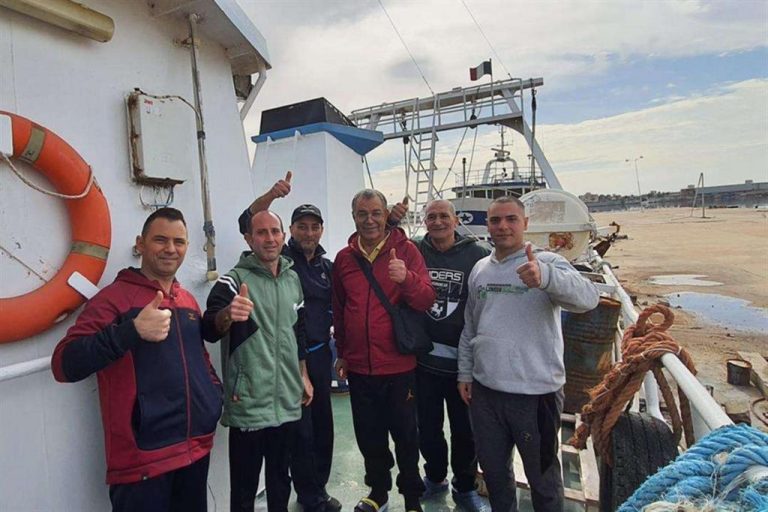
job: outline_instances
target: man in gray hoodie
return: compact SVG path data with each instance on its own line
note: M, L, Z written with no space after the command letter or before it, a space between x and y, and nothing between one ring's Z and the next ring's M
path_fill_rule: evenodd
M565 375L560 317L561 308L574 312L587 312L598 305L599 294L595 286L576 271L562 256L549 252L537 252L523 240L528 221L523 203L512 197L502 197L493 201L488 211L488 229L495 246L491 255L479 261L470 275L464 328L460 339L458 361L458 388L463 400L469 405L479 463L483 470L493 512L517 511L514 477L508 466L511 451L515 446L520 453L536 511L563 511L563 484L557 452Z

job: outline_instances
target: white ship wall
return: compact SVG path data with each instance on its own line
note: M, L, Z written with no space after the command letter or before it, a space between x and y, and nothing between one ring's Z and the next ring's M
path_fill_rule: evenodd
M0 109L19 114L52 130L74 147L92 167L109 203L112 223L112 247L100 287L110 283L121 268L140 264L130 249L149 211L139 204L139 188L130 181L125 97L135 86L154 94L176 94L193 101L189 50L173 43L188 36L187 24L151 17L146 2L114 0L89 0L87 5L115 19L115 36L109 43L97 43L0 7ZM75 384L57 384L48 370L0 383L0 511L101 511L109 509L105 472L103 441L95 376ZM245 244L237 229L237 215L252 200L247 151L235 100L229 64L220 46L202 40L199 49L210 185L220 273L232 267ZM53 275L65 258L69 242L69 227L62 201L28 189L0 163L0 246L0 296L14 296L38 287L41 281L7 255L7 249L44 277ZM176 188L172 205L185 213L192 242L178 278L194 293L203 308L210 284L205 281L206 267L199 173L195 168L192 179ZM34 339L0 345L0 367L49 356L74 319L74 315ZM219 510L228 509L226 437L220 426L215 442L210 482ZM219 369L219 345L208 345ZM153 196L145 190L145 200Z
M252 171L254 183L273 183L285 177L287 169L293 171L291 194L285 198L275 200L270 208L280 215L287 228L293 209L302 204L311 203L320 208L324 218L324 234L321 243L326 250L329 258L334 259L337 252L347 244L348 237L356 230L351 213L351 200L355 193L365 188L361 156L326 132L319 132L306 135L296 135L292 137L257 143ZM263 193L266 189L253 191L256 196Z

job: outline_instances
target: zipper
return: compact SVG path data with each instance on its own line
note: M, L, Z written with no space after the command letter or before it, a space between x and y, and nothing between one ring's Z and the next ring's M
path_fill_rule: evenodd
M172 311L176 326L184 373L186 401L187 425L187 430L186 434L187 442L187 450L191 461L191 448L189 442L191 439L191 407L189 377L187 362L179 320L179 316L174 307ZM170 296L171 301L175 303L175 296Z
M367 295L366 316L366 329L365 329L367 340L368 357L369 369L369 375L372 375L372 369L371 348L370 325L369 319L370 305L372 288L369 282L369 290ZM373 268L371 264L371 272L373 276Z
M273 335L273 352L275 373L273 399L273 407L277 421L280 422L278 407L277 408L280 376L278 354L278 345L279 343L277 330L274 330ZM275 325L279 327L280 312L279 289L277 277L273 276L275 295L275 321L276 319Z

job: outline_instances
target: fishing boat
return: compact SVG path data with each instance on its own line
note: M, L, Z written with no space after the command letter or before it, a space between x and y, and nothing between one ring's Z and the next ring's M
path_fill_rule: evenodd
M494 160L509 167L500 174L490 168L472 182L469 175L454 185L454 201L472 235L480 237L484 205L499 193L519 194L542 219L531 226L540 246L573 256L604 292L622 305L609 347L614 361L622 330L637 320L637 312L608 265L590 246L596 229L587 211L562 188L525 117L523 92L543 85L543 79L506 80L340 113L320 101L321 118L296 118L284 110L275 112L259 134L244 133L243 121L266 81L271 64L265 38L234 0L154 0L143 2L88 1L88 8L74 1L0 1L0 152L6 156L0 164L0 267L3 277L0 320L0 511L107 511L103 440L95 377L70 385L55 384L49 370L51 354L85 301L114 278L119 269L139 264L133 246L144 219L154 209L168 204L184 211L192 245L177 277L202 305L219 273L230 269L245 246L235 223L240 211L288 169L295 171L291 204L275 205L284 218L292 205L313 201L330 219L323 244L334 255L353 228L347 205L353 193L366 185L360 158L390 138L406 141L405 189L416 213L409 228L416 235L421 221L418 213L428 201L445 193L434 181L437 132L499 123L521 134L533 159L529 172L511 162L502 145ZM338 441L330 491L349 508L364 491L362 462L352 442L348 397L333 397ZM576 509L610 509L601 496L618 496L599 476L594 452L563 448L562 457L569 471L567 497ZM703 387L672 354L663 363L692 401L697 434L731 423ZM227 430L219 426L212 456L209 483L209 510L228 510ZM656 387L649 379L643 394L645 411L662 419ZM245 136L254 136L256 151L251 165ZM567 413L565 429L579 426L578 413ZM220 368L219 347L209 346L215 366ZM448 503L426 504L429 510L445 510ZM55 141L58 153L51 154L45 141ZM518 485L526 485L520 469Z

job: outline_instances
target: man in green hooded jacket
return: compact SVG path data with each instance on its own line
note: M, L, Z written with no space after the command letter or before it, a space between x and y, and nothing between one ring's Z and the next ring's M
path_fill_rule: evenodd
M313 391L306 373L303 319L303 294L298 276L291 268L293 261L280 255L285 236L281 219L272 211L260 211L251 219L251 232L245 235L252 252L244 252L235 268L220 278L209 295L203 321L203 337L210 341L222 340L222 364L225 392L222 424L229 427L230 510L253 512L262 460L266 462L267 505L269 512L286 511L290 493L290 478L288 473L290 433L301 416L301 406L311 402Z

